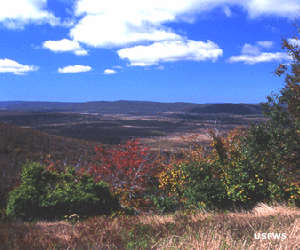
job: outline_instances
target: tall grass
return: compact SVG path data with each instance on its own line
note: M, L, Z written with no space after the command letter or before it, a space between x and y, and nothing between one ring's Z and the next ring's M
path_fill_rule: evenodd
M186 212L182 211L167 215L147 215L110 217L104 216L92 217L80 222L73 224L64 221L50 222L39 221L34 223L12 222L0 223L0 249L97 249L300 249L300 210L279 205L272 207L260 204L252 210L232 213L192 212ZM254 234L263 232L276 233L286 233L287 239L272 240L255 240Z

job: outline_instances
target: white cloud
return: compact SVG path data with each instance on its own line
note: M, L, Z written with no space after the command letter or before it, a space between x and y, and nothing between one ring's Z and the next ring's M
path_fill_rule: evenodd
M290 60L290 56L286 53L282 52L277 52L273 53L269 52L265 52L258 55L246 55L234 56L230 57L228 61L231 63L243 62L243 63L252 65L254 64L268 62L277 61L281 61Z
M268 15L283 17L288 18L292 18L292 19L300 16L300 4L299 0L245 0L243 4L246 9L247 9L248 13L251 18L255 18L259 16Z
M116 74L117 72L115 70L111 69L105 69L104 72L104 74Z
M87 52L87 51L81 48L79 43L77 41L73 41L66 39L61 39L63 40L55 41L46 41L43 43L43 47L50 50L54 52L72 52L77 55L82 56L89 54Z
M260 47L268 49L273 47L273 42L271 41L259 41L257 42L256 42L259 47L260 45Z
M113 68L118 69L122 69L123 67L119 65L115 65L114 67L113 65Z
M51 25L58 25L61 21L51 13L46 10L47 4L47 0L10 0L6 1L2 0L0 4L0 21L8 28L14 29L18 28L22 28L25 24L30 23L48 23Z
M261 53L260 50L261 49L256 46L246 43L246 45L245 43L242 49L242 54L253 55L257 55Z
M77 0L75 7L75 15L81 20L70 30L70 35L72 39L94 47L125 47L134 43L168 41L186 40L181 35L172 30L167 27L167 22L188 21L195 20L195 16L204 12L207 12L216 8L221 8L228 17L231 17L231 7L238 7L246 11L251 18L255 18L261 16L276 16L288 18L292 18L300 16L300 0L199 0L177 0L175 4L173 0L126 0L112 0L108 1L90 0Z
M248 43L244 44L244 45L241 52L245 55L258 55L262 53L261 50L262 49L269 49L273 46L273 42L271 41L258 41L257 40L256 45L252 45Z
M78 73L87 72L91 70L92 68L90 66L82 65L71 65L61 68L59 68L58 71L60 73Z
M47 4L48 0L2 0L0 4L0 22L9 28L22 28L25 24L32 23L48 23L54 25L73 26L70 35L78 40L95 47L112 46L118 46L134 42L145 41L178 40L178 35L164 26L166 22L185 21L189 21L194 20L194 16L211 10L217 8L222 8L225 14L229 17L231 16L231 7L239 7L245 10L252 19L261 16L276 16L294 19L300 16L300 0L189 0L177 0L175 5L173 0L130 0L126 1L120 0L101 1L97 0L75 0L74 7L75 15L81 19L74 27L75 21L65 21L61 22L59 18L55 17L47 8Z
M6 59L0 59L0 73L11 73L19 75L25 74L25 73L38 70L38 68L37 66L29 65L23 65L13 60L5 58Z
M214 61L218 59L223 54L223 50L218 47L218 45L211 41L204 42L200 41L193 41L189 40L187 41L170 41L156 42L148 46L144 46L142 45L129 48L123 49L118 50L118 55L123 59L127 59L130 61L130 65L135 66L147 66L159 64L159 62L171 62L181 60L186 60L199 61L210 60Z
M122 47L130 44L144 42L154 42L170 40L180 40L181 36L164 26L164 22L178 20L179 16L183 15L193 10L193 6L199 0L192 0L186 1L180 0L175 3L170 0L159 1L157 0L152 1L146 0L131 0L127 1L117 0L104 1L88 0L78 0L76 7L76 14L79 16L84 15L78 23L71 31L70 35L73 39L87 44L94 47Z
M84 56L88 54L88 52L86 50L82 49L78 50L76 50L74 51L75 55L82 56Z
M291 59L291 58L287 53L283 52L262 52L261 49L266 48L264 49L269 49L273 46L273 42L271 41L258 41L255 46L247 43L246 43L243 47L241 51L241 55L237 56L233 56L228 59L228 62L232 63L243 62L243 63L252 65L254 64L267 62L278 61L287 61Z
M289 44L296 47L300 47L300 40L293 38L287 40Z
M125 18L120 20L116 17L105 16L101 15L89 15L80 20L80 21L71 31L70 35L74 39L90 46L97 47L118 47L133 43L144 41L152 41L171 40L175 40L180 38L180 36L166 29L162 28L156 28L152 26L144 25L146 26L140 25L129 24Z
M227 6L224 7L224 12L227 17L231 17L232 15L231 9Z

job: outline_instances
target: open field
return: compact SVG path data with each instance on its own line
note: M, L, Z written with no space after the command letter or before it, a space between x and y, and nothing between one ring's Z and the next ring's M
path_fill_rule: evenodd
M140 115L120 114L78 113L27 112L26 112L0 111L0 122L12 124L26 128L33 128L49 134L80 139L97 143L112 144L117 144L131 138L141 138L143 143L150 145L153 150L173 151L186 145L183 138L192 137L203 144L207 144L209 140L207 133L209 129L213 129L218 130L222 134L237 126L247 126L252 122L261 122L264 118L260 115L207 114L166 112L159 115Z
M95 217L72 224L66 221L25 223L21 222L9 222L0 224L0 240L2 244L0 249L90 249L188 249L210 249L214 250L225 249L300 249L300 210L281 206L268 207L262 203L249 212L221 213L199 212L189 213L183 211L168 215L147 215L108 217L102 216ZM262 233L278 234L278 238L260 239Z

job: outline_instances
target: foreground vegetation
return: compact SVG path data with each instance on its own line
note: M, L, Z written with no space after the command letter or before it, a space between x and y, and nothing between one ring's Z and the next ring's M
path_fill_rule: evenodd
M298 249L300 240L300 211L282 206L270 207L260 203L251 212L221 213L193 212L183 211L167 215L148 215L111 217L105 216L92 217L81 222L56 221L52 222L41 221L34 223L13 222L0 224L0 238L1 244L0 249L120 249L211 249L215 250L224 249ZM258 239L260 233L280 233L279 239ZM285 238L282 234L287 234Z

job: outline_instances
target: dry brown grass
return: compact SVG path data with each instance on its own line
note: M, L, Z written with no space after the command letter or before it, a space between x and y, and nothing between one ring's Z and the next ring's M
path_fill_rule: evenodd
M279 206L271 207L264 204L260 204L251 211L247 212L220 214L213 215L197 214L191 216L191 220L196 223L200 221L208 223L205 228L198 228L199 230L188 229L186 233L182 236L172 235L160 241L157 245L157 249L243 249L300 249L300 210L295 208L290 208L283 206ZM253 233L264 233L262 232L277 233L287 233L287 240L276 240L272 239L268 240L256 240Z
M219 213L198 212L194 213L180 212L170 215L154 215L122 216L113 218L102 216L90 218L74 225L63 221L57 222L48 222L26 223L20 222L0 223L0 249L115 249L290 249L300 249L300 210L296 208L290 208L283 206L270 207L260 203L251 212ZM282 240L256 240L253 233L286 233L288 239Z

